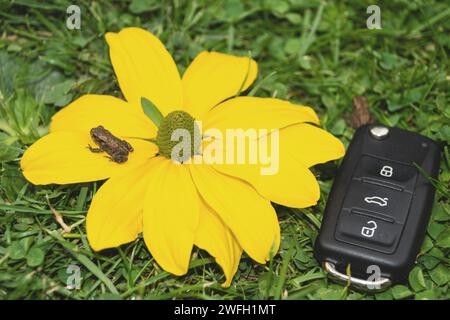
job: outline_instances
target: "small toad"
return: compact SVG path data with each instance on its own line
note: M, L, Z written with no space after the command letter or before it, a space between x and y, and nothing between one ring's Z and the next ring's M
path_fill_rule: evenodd
M120 139L116 137L109 131L102 126L98 126L90 130L90 134L95 143L100 147L98 148L94 148L90 145L88 145L89 150L94 153L105 152L110 156L106 157L117 163L125 163L128 159L128 154L133 151L133 147L126 141Z

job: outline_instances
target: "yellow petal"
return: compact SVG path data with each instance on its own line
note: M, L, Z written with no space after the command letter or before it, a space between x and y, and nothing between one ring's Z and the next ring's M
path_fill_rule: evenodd
M135 149L129 155L128 161L119 164L108 159L106 153L93 153L88 149L88 145L96 147L89 134L69 131L58 131L49 134L40 139L27 149L21 160L21 166L23 173L27 180L34 184L65 184L85 182L105 179L121 173L143 163L156 154L158 148L153 144L144 140L132 139L126 139Z
M269 201L260 196L249 184L238 179L221 174L208 165L194 164L190 166L192 176L196 186L200 194L204 200L220 217L223 221L232 231L240 245L247 253L251 258L260 263L265 263L270 257L271 252L275 254L279 247L280 231L277 217L275 211Z
M205 129L214 128L222 131L233 128L248 129L269 129L282 128L297 123L309 122L318 124L319 120L313 109L309 107L296 105L289 102L277 99L270 98L244 97L234 98L226 101L210 111L203 120L203 126Z
M292 157L297 161L301 163L306 167L311 167L317 164L323 163L343 157L345 153L345 148L342 142L327 131L315 126L307 124L301 124L286 128L280 131L280 141L283 140L281 152L289 152Z
M241 91L246 90L254 81L257 75L257 65L255 61L247 57L240 57L214 52L209 52L203 51L193 61L184 73L182 80L185 110L190 113L197 119L201 119L205 113L216 105L228 98L236 95Z
M302 123L279 130L279 148L277 152L276 144L272 144L274 138L274 134L260 138L256 148L259 156L261 147L267 146L269 163L261 163L261 158L257 158L257 163L249 163L250 155L249 138L245 146L245 164L234 164L218 163L213 165L218 171L247 181L263 196L273 202L287 206L301 208L315 205L320 197L320 189L315 177L308 168L312 165L329 161L342 157L345 150L341 142L330 134L323 130L312 125ZM227 151L222 144L225 156Z
M85 95L71 103L53 116L50 128L51 132L62 131L74 131L89 132L91 128L102 125L116 136L126 137L147 138L145 139L156 137L156 127L146 115L142 112L129 107L127 102L111 96L101 95Z
M198 195L188 170L187 166L174 164L171 160L164 159L154 170L149 182L149 186L144 201L144 206L143 231L145 243L155 259L163 269L176 275L182 275L187 272L194 240L195 231L198 225L199 215L199 200Z
M154 157L142 165L128 172L127 174L114 177L104 183L95 195L88 211L86 221L87 237L92 248L97 251L118 246L135 240L138 234L142 232L142 216L144 204L142 200L145 196L149 181L148 177L156 163L162 161L160 157Z
M180 77L176 66L170 54L158 38L151 33L143 29L137 28L126 28L117 33L107 33L105 37L109 46L110 52L110 58L121 89L127 101L137 108L141 105L141 97L145 97L158 107L164 115L174 110L178 110L182 108L182 89Z
M214 257L216 261L221 267L225 274L226 280L223 284L224 287L228 287L231 283L233 277L237 270L242 252L242 249L229 228L224 223L213 209L206 204L202 199L200 202L200 213L199 224L195 236L194 242L196 246L207 251L210 255Z

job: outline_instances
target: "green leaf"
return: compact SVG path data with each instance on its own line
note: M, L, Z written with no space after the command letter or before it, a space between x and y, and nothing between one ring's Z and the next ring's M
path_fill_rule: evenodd
M392 294L394 298L395 299L397 300L404 299L413 295L413 291L412 293L406 286L402 285L397 285L392 288Z
M442 286L448 283L450 278L450 273L449 269L442 264L439 264L436 268L430 271L429 272L430 275L432 279L437 285Z
M341 119L340 119L333 123L333 124L329 129L330 132L334 135L335 135L339 136L343 134L346 128L346 125L345 120Z
M149 100L143 97L141 99L141 104L144 112L152 121L159 129L161 123L164 118L164 117L157 107Z
M27 264L31 267L35 267L41 265L44 261L45 256L44 252L41 248L37 247L32 247L28 252L26 257L27 259Z
M441 260L445 259L443 252L436 247L433 247L431 250L421 257L420 256L420 261L422 262L426 269L430 270L434 268L439 264Z
M425 280L424 278L422 269L420 267L416 266L412 270L409 275L409 283L411 287L412 287L415 292L420 291L426 288Z
M324 300L341 300L346 298L347 292L347 287L342 287L344 288L335 288L337 289L331 288L322 288L318 290L317 295L319 299Z
M428 226L427 231L428 233L431 237L432 238L436 240L438 237L446 228L443 224L433 222Z
M18 241L14 241L9 247L8 249L10 258L15 260L19 260L25 257L25 251L24 247L22 243Z
M289 38L285 44L284 49L287 54L293 54L298 53L301 47L301 43L300 39L296 38L291 38L290 40Z
M433 289L429 289L416 294L415 296L415 300L434 300L436 299L436 295L434 290Z
M152 11L158 8L157 4L155 0L132 0L129 6L129 10L133 13L135 14L139 14Z
M347 300L361 300L365 297L364 296L363 294L354 292L355 293L352 293L347 296Z
M54 104L58 106L63 106L67 104L72 99L72 95L69 92L73 87L75 83L73 80L65 80L65 81L57 83L52 86L48 87L45 93L43 93L43 103L50 104Z
M398 57L397 55L385 52L383 52L381 56L380 66L384 69L387 70L389 70L394 69L398 62Z
M387 99L388 109L389 111L394 112L399 110L403 108L406 105L402 104L402 103L400 94L393 94Z
M450 206L447 204L441 203L437 203L434 205L433 212L433 217L435 221L445 222L446 221L450 220Z
M306 250L301 249L297 251L295 255L295 259L299 261L304 264L308 263L310 261L311 257L304 251Z
M0 162L7 162L15 159L19 156L21 149L17 146L15 137L11 137L2 132L0 132Z
M17 86L19 81L21 72L24 68L24 62L15 57L16 55L6 53L6 51L2 51L4 52L0 52L0 98L7 98L13 93Z
M322 272L321 271L317 272L316 273L314 269L307 272L307 273L293 279L291 281L296 284L299 285L303 284L303 283L311 281L311 280L322 279L326 278L326 275Z
M442 127L440 131L440 134L442 138L442 140L446 141L450 141L450 126L446 125L442 126Z
M289 3L285 1L275 0L270 0L272 1L267 1L267 3L270 7L270 10L275 13L281 15L289 11Z
M8 133L17 137L21 140L22 143L27 144L31 143L38 139L40 135L39 130L41 107L34 98L34 97L30 95L28 91L21 89L17 89L13 96L8 102L4 104L5 120L8 124L9 129Z
M437 239L437 246L441 247L442 248L446 248L444 249L450 248L450 230L446 230L445 232L441 233Z
M375 299L378 300L392 300L393 298L392 292L392 288L388 290L380 293L378 293L375 295Z
M425 267L426 269L430 270L437 266L439 264L440 260L432 256L426 255L422 257L421 258L420 260Z
M310 70L311 68L311 58L308 56L307 56L301 55L298 60L299 64L302 68L306 70Z
M236 0L229 0L224 3L223 10L219 13L223 16L221 18L228 21L238 21L241 16L245 13L245 7L242 1Z
M297 25L301 23L302 19L301 15L300 15L296 13L289 13L285 15L285 17L286 19L293 24Z
M267 296L271 297L274 296L275 291L275 287L274 285L278 280L278 276L274 274L270 271L262 273L259 277L258 282L258 286L261 297L263 297L267 298Z
M425 239L422 245L420 252L421 255L424 254L433 248L434 245L433 242L429 236L425 236Z
M405 100L405 104L407 104L415 102L419 102L423 97L425 88L423 87L416 87L418 88L413 88L407 91L406 91L404 99Z
M118 294L108 293L104 293L100 295L99 294L98 300L122 300L122 297Z

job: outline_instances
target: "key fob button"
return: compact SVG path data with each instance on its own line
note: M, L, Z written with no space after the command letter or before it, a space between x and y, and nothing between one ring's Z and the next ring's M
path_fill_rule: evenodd
M396 240L400 237L402 226L397 224L388 222L374 218L353 213L348 210L342 210L337 227L335 236L337 240L372 249L388 253L395 251Z
M365 182L353 179L350 185L344 201L343 208L350 209L359 210L367 215L377 217L382 220L393 219L395 222L403 224L405 222L408 212L412 196L410 192L400 191L379 185Z
M415 168L411 166L377 158L371 156L365 155L360 158L353 177L364 179L368 181L372 180L375 183L390 185L394 187L397 185L399 190L404 190L413 191L417 173Z

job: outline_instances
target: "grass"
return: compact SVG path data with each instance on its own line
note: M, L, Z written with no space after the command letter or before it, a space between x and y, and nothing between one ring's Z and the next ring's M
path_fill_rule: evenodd
M405 285L398 285L381 294L362 294L328 281L312 253L312 246L317 235L325 204L338 163L317 166L314 170L320 182L322 197L317 206L305 209L277 208L282 231L282 242L279 254L267 265L259 265L244 257L230 289L222 289L223 274L205 252L194 250L189 274L178 278L161 270L152 259L141 239L129 245L100 255L90 249L85 236L85 213L100 183L36 187L27 183L19 171L19 159L26 148L47 131L50 118L55 112L77 97L90 92L120 95L109 60L104 33L130 26L139 26L150 30L159 36L173 55L182 71L200 50L214 50L241 55L251 54L259 63L260 76L248 95L273 96L312 106L320 116L323 127L348 144L354 132L349 124L353 96L364 95L368 99L371 113L378 122L415 131L441 142L450 141L449 75L450 25L450 7L441 1L380 1L382 30L367 30L366 25L368 1L334 1L272 0L244 2L236 1L163 1L143 0L121 1L77 1L82 11L81 30L69 30L65 27L66 9L71 1L1 0L0 5L0 191L0 299L100 299L104 298L141 299L199 298L210 299L449 299L449 261L450 232L449 225L450 211L448 182L450 178L449 148L445 145L433 213L417 264ZM82 278L81 289L65 289L69 266L79 266ZM74 231L63 235L47 202L46 196Z

